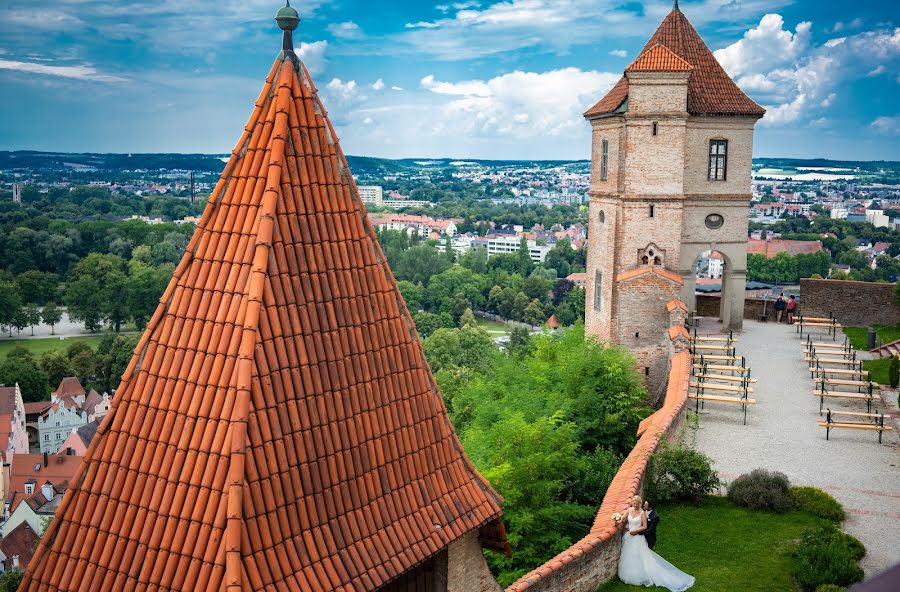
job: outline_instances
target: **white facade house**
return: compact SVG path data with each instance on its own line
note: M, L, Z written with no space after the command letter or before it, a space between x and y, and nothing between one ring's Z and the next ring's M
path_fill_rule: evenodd
M42 453L56 453L72 431L88 423L87 414L83 412L74 401L56 399L45 414L38 418L37 425L39 446Z
M357 186L358 192L361 201L365 204L372 204L380 208L383 204L383 188L380 186Z
M486 248L488 257L500 254L517 253L521 245L521 238L517 236L512 236L488 237L472 240L472 247L481 246ZM528 240L527 245L531 259L536 263L543 263L551 248L546 245L539 245L535 240Z
M865 214L866 216L866 221L876 227L883 228L887 228L890 222L889 217L885 214L883 210L866 210Z

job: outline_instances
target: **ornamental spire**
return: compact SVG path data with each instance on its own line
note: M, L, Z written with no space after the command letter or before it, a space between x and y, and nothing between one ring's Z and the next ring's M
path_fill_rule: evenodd
M292 33L298 26L300 19L298 12L290 4L289 0L286 0L286 5L279 10L275 18L276 22L283 33L283 51L289 55L294 55L294 50Z

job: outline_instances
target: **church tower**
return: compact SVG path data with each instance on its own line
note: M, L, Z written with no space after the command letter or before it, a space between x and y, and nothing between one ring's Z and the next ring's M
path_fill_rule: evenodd
M707 251L719 251L725 260L720 318L725 328L739 330L742 325L746 270L746 249L751 180L752 141L755 123L765 112L732 81L676 4L637 58L626 69L622 78L585 116L591 123L593 139L586 327L589 334L628 348L636 357L651 389L663 385L667 374L669 313L674 305L695 309L694 280L697 259Z

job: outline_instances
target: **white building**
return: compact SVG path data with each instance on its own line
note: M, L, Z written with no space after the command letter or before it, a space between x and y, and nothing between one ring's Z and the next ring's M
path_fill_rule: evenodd
M838 220L846 219L849 213L849 209L842 207L833 207L830 212L830 218Z
M489 237L479 239L474 239L471 246L482 246L486 248L488 257L500 254L516 253L520 250L521 241L520 237L515 236ZM536 241L528 239L527 243L529 254L533 262L538 263L543 263L551 247L544 245L538 245Z
M890 222L888 216L881 210L866 210L866 221L876 227L883 228L887 228Z
M383 188L380 186L357 186L358 192L361 199L364 204L372 204L378 207L383 206Z
M19 183L14 183L12 186L12 193L13 203L19 204L22 203L22 185Z

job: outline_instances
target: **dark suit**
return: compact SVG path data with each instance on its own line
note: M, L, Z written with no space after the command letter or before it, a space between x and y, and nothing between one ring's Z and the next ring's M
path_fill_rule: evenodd
M659 515L652 509L647 516L647 525L646 529L643 533L649 548L653 549L656 542L656 532L660 519Z

